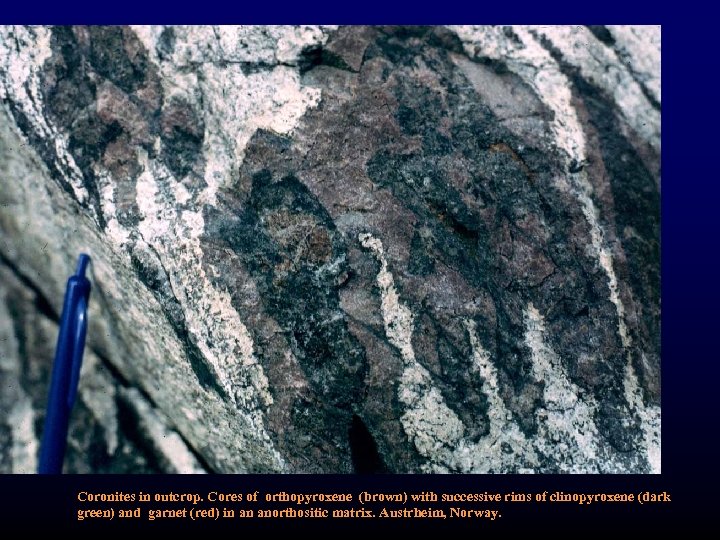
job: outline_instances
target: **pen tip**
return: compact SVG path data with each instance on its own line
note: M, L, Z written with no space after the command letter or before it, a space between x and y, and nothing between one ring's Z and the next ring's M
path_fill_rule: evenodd
M88 265L90 262L90 257L86 254L82 253L79 257L76 271L75 276L84 276Z

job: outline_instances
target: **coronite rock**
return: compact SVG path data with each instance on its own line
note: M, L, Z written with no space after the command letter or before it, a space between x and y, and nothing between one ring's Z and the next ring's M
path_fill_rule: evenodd
M660 34L659 27L249 27L1 27L0 41L0 471L34 472L64 284L80 251L93 257L88 349L72 424L66 470L77 472L274 472L639 473L660 471Z

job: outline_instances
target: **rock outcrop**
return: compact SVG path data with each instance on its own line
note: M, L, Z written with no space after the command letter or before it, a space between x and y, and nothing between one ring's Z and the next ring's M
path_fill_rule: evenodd
M72 472L660 472L660 46L659 27L1 27L0 43L0 471L34 471L64 284L80 251L93 257L88 348L65 468Z

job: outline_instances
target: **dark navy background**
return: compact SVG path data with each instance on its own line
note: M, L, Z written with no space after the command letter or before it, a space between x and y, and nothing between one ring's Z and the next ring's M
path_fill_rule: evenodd
M461 522L479 533L515 528L594 531L598 529L621 531L638 528L646 532L675 525L686 527L714 522L717 435L720 388L718 342L720 338L720 291L718 280L720 191L717 86L715 79L720 67L717 17L691 2L669 4L622 1L571 2L565 5L536 1L525 5L517 0L490 2L445 0L421 5L417 2L393 3L387 0L351 2L338 1L234 3L205 1L189 4L141 1L50 3L5 1L0 9L1 23L135 23L206 23L503 24L643 24L662 24L663 161L662 180L662 475L572 476L325 476L283 475L161 476L88 476L46 477L0 476L0 530L68 527L82 529L183 526L184 530L201 532L221 523L240 535L257 526L257 522L145 522L135 523L75 521L76 495L79 490L102 492L127 491L259 491L341 492L423 490L452 492L513 491L669 491L673 502L664 506L610 505L582 507L572 504L540 506L534 504L501 506L504 517L496 522L482 520ZM313 523L317 527L364 528L358 519L340 523ZM403 521L403 526L457 526L457 522ZM280 521L276 523L287 532L314 522ZM391 524L374 521L375 527Z

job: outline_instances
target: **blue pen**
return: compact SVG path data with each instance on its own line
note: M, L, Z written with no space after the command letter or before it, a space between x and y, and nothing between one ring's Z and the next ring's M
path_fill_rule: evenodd
M70 415L76 397L87 328L87 308L91 285L85 274L90 258L87 254L80 254L76 272L68 279L53 369L38 469L39 474L57 474L62 472Z

